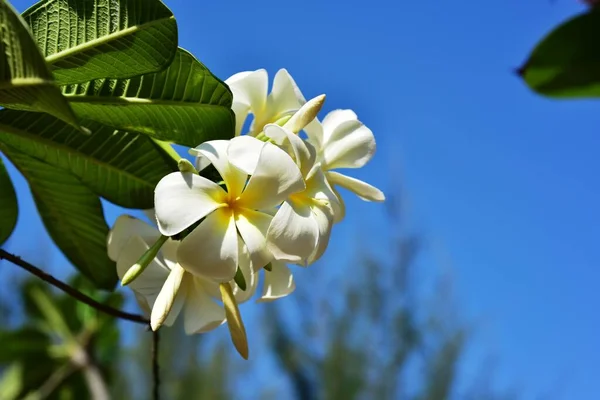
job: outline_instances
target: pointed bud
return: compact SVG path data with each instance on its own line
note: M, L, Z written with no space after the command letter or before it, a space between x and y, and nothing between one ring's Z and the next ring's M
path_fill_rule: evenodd
M168 276L156 299L151 311L150 324L152 330L155 331L160 328L168 316L172 308L181 285L186 271L178 264L175 264Z
M310 100L306 103L282 126L286 128L295 133L299 132L307 125L315 119L322 107L325 101L326 96L324 94L314 98Z
M198 171L190 161L182 158L178 162L178 167L180 171L180 172L184 173L188 172L191 173L198 174Z
M167 236L161 236L139 259L133 266L129 268L127 272L125 273L121 282L121 286L126 286L137 278L146 268L150 263L157 255L161 248L168 238Z
M237 351L244 359L248 359L248 352L249 354L247 338L245 329L238 306L237 302L234 296L231 285L228 283L220 283L220 290L225 310L227 320L227 324L229 329L231 338Z

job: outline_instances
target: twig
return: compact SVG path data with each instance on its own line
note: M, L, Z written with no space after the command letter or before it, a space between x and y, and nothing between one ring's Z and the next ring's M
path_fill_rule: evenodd
M148 325L150 321L140 315L128 313L99 302L76 289L46 273L40 269L16 256L9 253L0 248L0 260L4 259L9 262L22 268L46 282L61 290L79 301L88 305L102 312L117 318Z
M160 382L159 371L159 359L158 361L159 355L159 331L152 331L152 359L153 381L153 400L159 400L160 396L159 391Z

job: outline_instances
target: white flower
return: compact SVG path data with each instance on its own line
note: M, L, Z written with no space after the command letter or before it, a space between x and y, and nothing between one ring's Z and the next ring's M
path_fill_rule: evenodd
M306 101L293 79L285 69L280 69L275 76L271 93L267 95L268 89L268 74L263 68L255 71L240 72L232 76L225 81L233 92L233 103L232 107L236 118L236 135L240 135L246 119L249 113L253 113L254 119L248 135L255 136L261 132L266 124L275 122L283 117L291 115L299 109Z
M228 141L222 140L206 142L189 152L198 156L200 166L211 162L224 180L226 191L215 183L194 173L170 173L159 182L155 190L155 210L159 229L164 236L174 236L201 221L182 241L177 250L177 261L185 270L197 275L221 282L227 282L234 277L239 261L239 242L246 244L254 271L265 266L273 257L267 247L266 235L273 215L263 210L271 210L280 204L290 195L305 190L305 185L298 167L286 153L273 144L263 142L248 136L241 136ZM226 149L241 139L255 142L246 152L245 156L256 159L256 166L249 180L247 174L230 163Z
M304 141L288 129L274 124L269 124L264 129L265 135L271 139L279 146L288 152L300 170L307 187L303 190L290 194L280 206L272 220L267 233L268 247L276 260L304 264L310 264L320 258L328 245L335 210L339 208L337 197L332 190L319 166L315 164L316 153L312 145ZM249 174L256 173L259 161L255 155L257 151L248 151L253 146L257 146L257 140L248 136L241 136L231 143L229 150L229 156L232 163Z
M128 285L133 291L140 306L150 317L152 330L157 330L162 324L170 326L183 311L185 333L192 334L210 331L225 322L225 312L223 306L215 300L220 299L219 284L213 281L187 273L175 260L177 249L179 242L168 239L157 256L136 279ZM130 216L122 215L116 221L108 236L108 253L110 258L117 263L117 273L121 279L127 271L161 235L157 230L142 221ZM245 278L247 286L245 291L240 290L236 284L232 285L237 302L242 303L253 297L257 286L257 276L251 269L248 253L241 247L239 261L241 271ZM285 279L270 280L268 286L270 291L283 291L287 286ZM263 296L265 300L271 299L271 295Z
M363 200L381 202L385 200L384 194L375 187L357 179L342 174L332 170L340 168L359 168L365 165L375 153L376 145L372 131L359 121L355 113L350 110L335 110L326 115L321 125L317 119L304 128L310 141L315 147L317 151L317 160L320 164L329 183L334 187L341 186L355 193ZM336 222L342 219L344 215L344 205L342 199L336 191L340 200L341 208L336 213Z

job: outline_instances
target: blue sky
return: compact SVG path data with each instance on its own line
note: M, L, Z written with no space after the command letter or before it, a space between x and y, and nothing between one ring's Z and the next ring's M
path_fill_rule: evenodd
M192 2L183 0L166 0L179 20L180 43L223 79L238 71L266 68L272 76L281 67L287 68L307 97L327 93L326 109L351 108L375 132L379 153L366 168L351 173L389 192L401 185L411 226L424 234L429 257L441 272L452 271L459 305L477 327L477 342L463 366L467 377L475 375L484 355L492 354L497 359L500 383L515 386L529 399L538 394L553 394L549 398L578 399L600 398L596 372L600 359L600 322L596 308L600 302L599 279L600 192L597 178L600 116L593 101L554 102L532 94L511 71L520 65L536 42L556 24L583 9L575 0L509 0L485 3L478 1L307 1L288 3L277 1ZM386 231L384 206L355 200L348 193L348 219L338 226L322 267L340 269L346 266L341 252L361 236L375 250ZM17 181L22 206L20 222L9 249L23 254L36 247L23 238L39 226L22 179ZM21 12L32 2L22 0L13 2ZM115 219L115 211L110 209L109 219ZM63 259L54 253L55 262Z

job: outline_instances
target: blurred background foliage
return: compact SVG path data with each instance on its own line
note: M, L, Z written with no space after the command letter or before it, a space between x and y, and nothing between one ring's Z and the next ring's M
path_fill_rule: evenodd
M315 265L306 270L296 268L297 291L282 301L242 309L250 331L251 361L240 360L233 350L224 327L208 335L185 336L181 325L161 330L159 361L162 399L400 399L423 400L460 399L515 399L519 397L495 389L488 377L459 385L461 359L475 330L460 318L452 299L452 279L442 274L429 283L422 280L416 266L423 249L422 237L404 231L401 213L390 209L390 224L393 228L387 254L374 255L357 246L356 263L347 267L343 277L314 281L323 265ZM2 325L0 355L1 370L0 399L147 399L152 397L151 336L145 327L125 321L117 321L46 287L32 278L19 280L21 297L3 301ZM123 295L93 291L81 276L75 276L70 283L98 299L119 308L124 302ZM21 308L25 313L13 315L8 310ZM255 376L266 370L267 377ZM122 291L130 302L130 293Z

